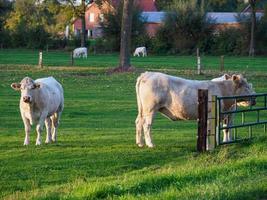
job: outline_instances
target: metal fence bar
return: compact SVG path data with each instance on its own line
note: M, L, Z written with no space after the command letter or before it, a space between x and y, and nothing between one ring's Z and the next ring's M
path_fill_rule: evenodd
M249 133L248 137L251 138L252 138L252 126L249 126Z
M222 130L225 129L229 129L238 128L251 126L258 125L267 124L267 120L263 121L257 122L247 123L246 123L242 125L243 124L239 125L233 125L219 128Z
M265 134L267 132L266 127L267 129L267 119L263 118L262 120L259 112L267 110L267 93L261 93L263 94L259 94L240 96L216 97L216 105L217 103L215 110L217 111L216 116L216 125L215 130L218 137L216 137L216 141L217 145L221 144L225 144L232 143L246 139L249 139L253 137L253 126L258 125L264 125L264 130ZM264 106L259 107L255 108L251 105L246 109L239 110L237 107L238 97L239 99L244 98L242 99L246 98L251 101L255 98L257 98L258 97L264 97ZM235 114L236 113L241 113L241 122L237 124L234 123L230 125L224 126L222 124L222 120L223 120L225 116ZM225 99L234 99L234 104L235 108L230 111L222 111L221 108L221 101ZM222 131L227 129L235 131L232 138L233 140L225 142L221 141L221 135ZM248 133L247 137L239 138L238 137L237 129L243 127L248 127ZM246 113L248 113L249 112L257 112L253 122L246 122Z
M245 109L233 111L222 111L221 114L230 114L237 113L250 112L255 111L266 110L266 108L264 107L259 107L257 108Z
M234 141L237 140L237 136L238 132L237 133L237 128L235 128L234 131L234 139L233 137Z
M219 99L239 99L253 97L258 97L265 96L266 98L267 94L265 93L257 93L259 94L246 95L232 96L221 96L216 98Z
M245 141L249 140L249 138L246 138L242 139L238 139L226 142L221 142L220 145L231 144L238 142Z

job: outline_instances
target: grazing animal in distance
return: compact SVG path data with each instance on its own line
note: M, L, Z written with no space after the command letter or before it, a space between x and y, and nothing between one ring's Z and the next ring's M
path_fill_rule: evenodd
M87 48L85 47L80 47L73 50L73 58L78 58L82 57L83 58L87 58Z
M137 47L134 52L133 56L138 56L138 58L141 54L143 57L147 56L147 52L146 47Z

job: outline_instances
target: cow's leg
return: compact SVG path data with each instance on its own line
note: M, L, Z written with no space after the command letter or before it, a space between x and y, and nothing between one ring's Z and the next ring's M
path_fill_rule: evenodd
M41 145L41 133L43 129L45 121L47 114L46 112L46 114L42 114L37 125L36 124L37 137L36 141L36 145Z
M224 137L223 141L225 142L232 141L232 130L231 128L229 129L225 129L224 132ZM227 120L223 122L225 123L222 125L227 126L228 126L228 127L233 125L233 121L235 114L233 113L229 114L226 117ZM236 106L238 105L234 104L230 109L230 111L234 111L238 108Z
M51 142L51 130L52 126L51 128L52 122L50 118L51 117L47 117L45 121L46 128L47 134L45 143L47 143L47 144Z
M227 128L225 129L223 129L223 134L224 134L223 138L223 142L228 142L229 140L229 129ZM228 115L224 118L223 123L223 127L225 127L229 126L229 115Z
M151 113L151 114L145 116L144 119L143 128L144 130L145 142L147 146L153 148L151 147L155 147L154 146L152 142L151 133L151 128L153 120L154 114L155 113Z
M25 131L25 136L24 145L29 145L29 141L31 140L29 140L30 132L31 128L30 121L24 117L23 118L24 125Z
M227 116L228 120L227 126L230 127L228 126L232 126L233 119L233 115L235 114L230 114ZM227 141L228 139L228 141L232 141L232 129L227 129L228 133Z
M55 142L57 141L57 129L59 125L59 120L61 116L62 111L61 113L61 111L56 113L51 117L52 120L53 128L52 141Z
M138 115L135 122L136 124L136 143L139 147L143 147L144 144L142 136L143 126L144 121L142 117L139 115Z
M228 128L226 129L224 129L223 132L224 133L223 142L228 142L232 141L232 130ZM228 114L230 115L227 115L223 121L223 126L226 127L232 126L233 120L233 114Z

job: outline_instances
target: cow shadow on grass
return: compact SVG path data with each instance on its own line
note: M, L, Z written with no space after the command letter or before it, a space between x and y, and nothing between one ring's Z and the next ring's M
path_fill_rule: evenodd
M210 199L214 199L214 192L216 193L216 199L249 199L252 197L258 197L255 199L260 199L266 197L266 191L262 187L256 188L253 183L248 188L246 183L250 181L250 176L257 175L257 171L261 171L265 165L264 163L256 163L253 161L245 163L240 163L231 167L226 165L218 168L212 168L202 172L195 172L193 171L179 174L177 173L166 175L155 175L147 176L134 184L127 186L120 184L116 184L107 186L95 191L85 198L92 199L103 199L128 195L137 198L141 195L154 195L163 191L171 187L179 192L189 188L195 192L188 192L191 190L187 190L186 195L187 199ZM242 178L245 187L242 187L237 190L236 189L232 190L231 187L235 187L238 179ZM225 179L230 183L227 187L224 187L224 179L222 182L220 177L230 175L228 174L233 174ZM246 176L235 173L241 170L250 172L250 174ZM213 191L213 188L208 185L216 185L222 190ZM204 194L202 189L199 189L204 186L207 189ZM251 165L252 163L255 169L251 170Z
M89 137L85 134L80 134L79 139L70 135L59 137L59 142L54 144L43 144L40 146L35 146L35 134L31 139L31 143L28 147L22 146L23 136L16 141L8 143L8 151L5 152L5 156L1 156L1 162L0 166L2 170L2 174L1 178L6 184L3 190L7 191L12 190L12 185L15 181L17 188L22 188L19 190L26 191L32 189L32 181L36 182L38 186L45 185L63 184L74 180L81 177L87 179L93 177L103 177L121 175L125 173L137 170L149 168L158 168L171 162L179 160L183 161L185 156L195 151L193 146L187 143L183 144L173 142L172 144L159 144L155 149L143 148L139 148L128 138L122 138L121 134L109 136L103 134L103 138L98 136L94 137ZM24 163L19 166L18 163Z

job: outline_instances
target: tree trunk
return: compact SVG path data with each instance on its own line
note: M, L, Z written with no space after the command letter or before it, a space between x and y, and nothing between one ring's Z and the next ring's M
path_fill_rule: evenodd
M132 12L133 0L124 0L123 8L123 12L121 29L121 33L120 52L120 60L119 67L125 69L125 70L129 68L130 68L131 64L130 63L130 57L131 41L131 37L132 19Z
M254 37L256 22L256 13L255 9L256 5L256 0L249 0L250 5L251 9L251 28L250 43L249 52L249 56L254 56L255 54L255 35Z
M85 18L86 6L85 0L82 0L82 9L81 16L82 26L81 41L81 47L85 47L86 43L86 22Z

